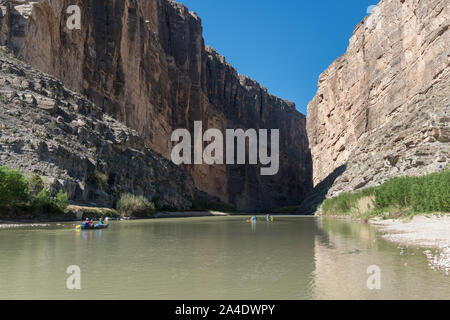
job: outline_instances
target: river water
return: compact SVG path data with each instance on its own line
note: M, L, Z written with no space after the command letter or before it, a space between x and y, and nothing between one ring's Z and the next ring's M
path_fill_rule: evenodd
M255 224L245 223L245 217L210 217L204 218L147 220L142 221L112 222L108 230L76 231L73 223L51 225L47 227L0 229L0 299L450 299L450 277L443 272L430 270L422 248L407 247L402 251L398 245L384 241L371 225L308 217L276 217L273 223L265 222L263 218ZM81 290L67 290L67 268L72 265L79 266L81 273ZM380 278L370 278L379 280L380 289L370 290L367 285L369 266L378 266Z

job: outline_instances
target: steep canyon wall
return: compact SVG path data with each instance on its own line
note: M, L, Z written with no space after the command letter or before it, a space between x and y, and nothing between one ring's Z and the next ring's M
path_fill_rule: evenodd
M382 0L370 15L357 26L351 39L346 53L335 61L319 78L318 91L308 107L307 128L313 161L314 185L325 187L329 197L344 191L351 191L365 187L379 184L394 176L403 175L419 175L442 170L449 161L450 143L450 78L450 3L445 0Z
M25 1L15 2L10 11L27 27L17 40L11 39L9 44L27 63L58 78L67 86L83 94L105 112L137 131L148 147L168 158L173 145L169 137L176 128L188 128L192 133L194 121L203 121L203 129L216 128L223 131L228 128L280 129L280 169L278 175L261 177L259 165L208 165L185 166L193 177L197 188L230 203L240 209L252 211L300 203L312 186L311 159L308 147L305 116L296 111L294 104L274 96L256 82L240 74L215 50L204 45L200 18L181 4L166 0L119 0L105 1L97 0L61 1L41 0L31 6ZM69 16L66 12L67 6L77 4L81 9L81 30L68 30L66 23Z

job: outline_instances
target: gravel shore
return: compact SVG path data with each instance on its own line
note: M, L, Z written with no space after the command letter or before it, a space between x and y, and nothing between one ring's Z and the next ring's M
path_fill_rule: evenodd
M10 229L14 228L33 227L46 227L50 226L50 224L44 223L1 223L0 221L0 229Z
M381 231L385 233L383 236L387 240L405 245L411 245L429 248L439 249L434 253L430 250L423 251L429 261L430 267L435 268L442 269L449 273L450 269L450 215L445 216L416 216L411 220L372 220L370 223L380 228Z

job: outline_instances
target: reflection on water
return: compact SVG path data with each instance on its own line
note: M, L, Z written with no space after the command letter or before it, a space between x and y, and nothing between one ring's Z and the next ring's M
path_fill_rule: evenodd
M316 220L323 233L315 236L315 266L312 298L317 299L444 299L450 298L450 278L442 272L435 272L429 269L422 249L413 247L403 248L395 244L387 242L381 239L375 228L367 224L355 223L332 219ZM368 290L366 282L369 276L366 269L373 264L381 269L381 290Z
M407 248L402 256L396 245L381 240L374 229L367 225L305 217L277 217L274 223L260 221L255 224L247 223L243 217L214 217L191 219L168 219L111 223L110 229L76 232L72 224L49 228L0 230L0 298L45 299L55 298L66 299L309 299L347 298L354 299L379 298L450 298L449 278L443 274L429 270L422 250ZM66 290L66 268L71 265L80 265L82 276L82 290ZM370 264L381 267L381 291L371 291L366 288L367 268Z

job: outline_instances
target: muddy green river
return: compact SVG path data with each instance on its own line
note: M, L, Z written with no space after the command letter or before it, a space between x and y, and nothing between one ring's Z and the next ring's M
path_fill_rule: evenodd
M261 219L255 224L245 223L245 217L209 217L207 218L167 219L121 222L112 222L107 230L76 231L73 223L51 225L37 228L25 227L10 229L0 229L0 299L450 299L450 278L442 271L430 270L423 248L408 247L401 251L400 246L383 240L377 230L369 225L308 217L276 217L272 224ZM79 271L68 274L68 266L79 266Z

